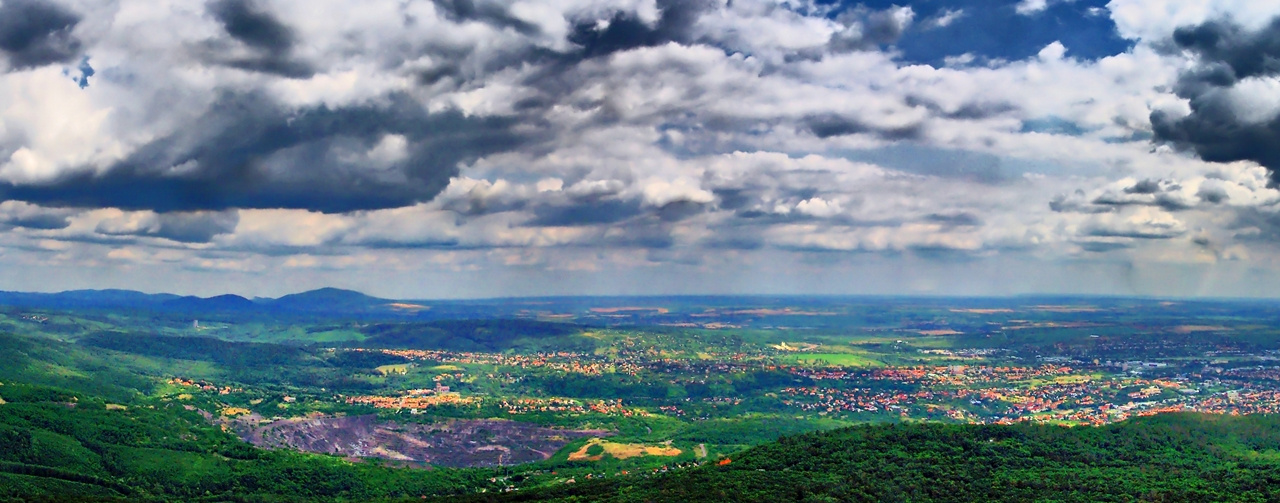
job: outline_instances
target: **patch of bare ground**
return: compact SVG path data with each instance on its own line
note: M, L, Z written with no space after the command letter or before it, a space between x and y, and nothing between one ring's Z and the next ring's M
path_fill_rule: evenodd
M1090 313L1103 311L1104 310L1094 306L1062 305L1037 305L1032 307L1033 310L1046 312L1059 313Z
M452 467L469 467L511 465L544 460L575 439L583 437L598 437L611 432L597 430L567 430L550 428L528 423L495 419L455 420L434 424L399 423L377 419L375 415L353 416L326 416L284 419L273 421L255 415L224 419L225 426L253 445L266 448L284 448L362 458L378 458L409 466L424 464Z
M1217 325L1181 325L1173 328L1172 331L1179 334L1187 334L1197 332L1203 332L1226 331L1231 330L1229 327Z
M660 315L669 313L669 309L664 307L645 307L627 306L625 307L600 307L590 308L590 312L601 314L611 314L637 312L652 312Z
M935 330L919 330L918 333L924 336L941 336L956 335L960 335L963 333L961 332L950 329L939 329Z

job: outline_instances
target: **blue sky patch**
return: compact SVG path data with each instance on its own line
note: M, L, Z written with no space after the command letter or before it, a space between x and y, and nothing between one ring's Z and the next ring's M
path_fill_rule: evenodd
M915 22L896 45L907 63L942 65L946 58L972 53L978 62L996 60L1020 60L1035 56L1043 47L1059 40L1067 49L1067 57L1092 60L1123 53L1132 47L1133 42L1123 39L1105 9L1108 0L1048 0L1044 10L1024 14L1017 11L1018 0L924 0L906 3L916 12ZM878 10L904 4L900 1L884 0L871 0L864 2L841 2L848 8L855 8L859 5ZM933 22L954 11L963 11L962 15L944 27Z

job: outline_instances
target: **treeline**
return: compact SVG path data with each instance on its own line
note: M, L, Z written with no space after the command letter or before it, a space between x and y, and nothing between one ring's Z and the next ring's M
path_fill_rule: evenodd
M488 352L501 352L509 350L526 351L589 351L595 348L594 340L579 336L581 328L574 325L515 319L490 319L486 320L450 320L427 322L387 323L374 324L362 329L367 338L360 346Z
M522 384L530 388L540 390L548 396L580 398L624 399L630 403L641 403L645 400L658 400L688 398L697 399L738 397L750 397L781 386L795 386L812 384L811 379L779 371L762 370L758 371L707 376L704 382L691 382L662 379L661 375L647 374L633 376L622 374L608 374L597 376L546 373L526 376Z
M308 357L309 353L301 347L283 345L246 342L234 342L208 337L178 337L116 332L100 332L81 339L78 343L89 346L142 355L175 359L209 361L229 366L244 367L291 365L299 363Z

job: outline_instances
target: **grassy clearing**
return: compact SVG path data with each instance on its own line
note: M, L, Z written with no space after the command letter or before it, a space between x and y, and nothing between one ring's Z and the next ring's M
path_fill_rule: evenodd
M608 455L619 460L643 456L656 456L673 457L678 456L684 452L675 447L611 442L596 438L589 441L578 450L568 455L568 461L597 461L603 459L604 455Z
M883 362L870 357L865 353L798 353L779 356L779 360L784 363L796 365L833 366L842 367L869 367L884 366Z
M382 375L401 374L406 374L411 364L395 364L393 365L385 365L377 367L375 370Z

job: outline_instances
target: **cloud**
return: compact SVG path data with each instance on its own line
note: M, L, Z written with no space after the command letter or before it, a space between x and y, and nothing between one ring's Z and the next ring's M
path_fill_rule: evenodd
M675 270L670 283L750 284L757 269L784 283L794 268L826 268L809 279L855 274L861 266L958 274L980 264L1029 260L1023 271L1038 272L1076 261L1190 261L1229 255L1267 257L1264 223L1280 192L1266 188L1269 172L1251 162L1216 164L1150 144L1152 139L1196 150L1162 135L1151 110L1163 110L1172 123L1218 107L1237 125L1263 128L1280 108L1273 74L1221 79L1222 68L1259 66L1232 46L1269 51L1253 34L1271 28L1250 18L1215 45L1177 37L1155 4L1113 0L1104 11L1088 10L1098 2L1023 2L1041 14L967 3L879 6L759 0L529 0L364 0L226 0L168 5L139 0L65 1L74 22L44 32L76 43L61 59L0 74L0 248L34 264L113 264L175 271L257 272L278 282L288 271L382 271L387 282L422 276L421 285L471 284L478 296L567 280L613 284ZM1201 0L1178 0L1179 11L1202 10L1183 24L1221 18Z
M899 140L918 139L922 134L921 125L917 124L904 125L899 127L883 128L868 125L857 119L834 114L823 114L807 116L803 122L806 129L821 139L842 136L873 133L887 140Z
M581 57L597 57L641 47L651 47L673 42L690 42L693 35L692 29L702 13L712 7L713 2L709 0L658 0L657 6L661 14L655 23L647 22L635 12L619 10L610 17L592 20L584 20L577 23L568 37L568 41L578 46Z
M227 34L243 47L232 47L213 41L204 48L207 58L240 69L273 74L291 78L308 78L315 74L315 70L306 63L293 59L292 53L297 40L293 30L253 0L215 0L208 5L208 11L221 25Z
M79 57L83 44L73 33L74 28L81 22L81 16L57 4L41 0L6 0L0 4L0 51L8 61L10 67L18 70L71 61Z
M915 11L910 6L902 7L896 6L879 11L860 6L840 13L837 17L837 21L844 25L843 29L833 34L828 44L829 49L836 52L858 51L875 48L880 45L891 44L897 41L911 25L915 17Z
M438 12L442 12L448 19L457 22L478 21L506 28L511 28L524 34L536 34L540 31L538 26L512 15L505 7L505 3L469 0L431 0Z
M1047 9L1049 4L1048 0L1022 0L1015 6L1015 10L1018 14L1027 15L1038 13Z
M1084 251L1095 253L1104 253L1119 250L1130 249L1134 247L1133 243L1126 242L1091 240L1089 241L1081 241L1077 243Z
M1126 188L1122 191L1127 194L1154 194L1162 191L1160 180L1145 179L1136 183L1132 186Z
M41 183L0 183L0 196L48 205L173 211L218 210L230 208L302 208L333 212L404 206L433 198L458 171L458 165L483 154L510 149L527 143L534 135L514 119L470 117L448 110L432 114L407 96L392 96L385 102L335 108L319 106L295 110L259 93L223 93L191 127L151 141L101 174L73 172Z
M200 212L164 213L144 212L124 215L100 221L95 229L97 233L108 236L156 237L182 243L208 243L216 236L230 233L234 231L239 221L239 214L233 210L227 212Z
M34 205L18 201L5 201L0 203L0 223L7 226L38 230L54 230L65 229L71 225L70 218L78 212L72 210L55 208L44 208Z
M1015 6L1015 12L1020 15L1027 16L1035 16L1047 10L1055 4L1064 3L1074 3L1076 0L1020 0ZM1097 15L1095 8L1090 8L1085 10L1092 15Z
M1184 111L1164 109L1154 110L1150 117L1156 140L1189 151L1210 162L1253 161L1269 168L1272 187L1280 182L1280 126L1280 101L1273 99L1280 88L1280 19L1276 18L1258 30L1250 30L1228 19L1210 21L1197 25L1178 28L1171 37L1170 46L1193 56L1194 66L1180 75L1175 90L1178 96L1186 100L1188 109Z
M966 12L961 8L945 8L933 16L923 21L921 24L925 29L931 29L944 28L950 26L965 16Z

